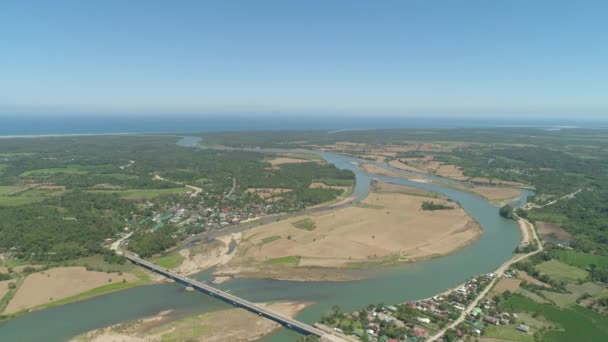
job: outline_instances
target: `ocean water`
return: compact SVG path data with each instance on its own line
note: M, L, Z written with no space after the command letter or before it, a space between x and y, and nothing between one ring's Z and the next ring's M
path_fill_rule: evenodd
M127 116L71 115L53 115L23 116L0 114L0 136L30 135L78 134L127 133L178 133L213 131L278 130L330 130L396 128L452 128L485 127L572 127L599 128L608 127L608 121L601 122L597 121L537 120L486 119L403 117L362 117L294 115L290 116L233 115L177 116L173 115Z

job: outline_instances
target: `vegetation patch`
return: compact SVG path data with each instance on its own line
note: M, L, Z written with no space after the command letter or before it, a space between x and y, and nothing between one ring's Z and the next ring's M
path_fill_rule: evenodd
M69 167L57 168L37 169L24 172L19 175L21 177L44 176L62 174L81 175L88 174L88 172L83 170L78 167L74 166L67 166Z
M385 208L383 205L372 204L361 202L360 202L356 204L356 206L361 208L372 209L381 210Z
M586 341L603 341L608 340L608 318L586 308L576 305L568 308L560 309L548 304L541 304L537 303L532 300L519 295L514 295L500 304L501 309L513 312L518 312L523 311L542 316L549 321L553 322L560 326L561 330L550 330L540 334L538 341L555 342L565 342L585 340Z
M543 262L535 267L541 274L544 274L556 280L569 282L587 278L588 272L577 267L571 266L556 260L551 260Z
M311 231L315 230L316 226L315 222L310 218L306 218L290 223L296 228Z
M257 245L260 247L267 244L277 240L281 238L280 236L271 236L269 237L263 238L261 242Z
M587 269L594 265L598 267L608 267L608 256L597 255L589 253L560 249L554 249L550 251L550 255L554 258L566 264L584 269Z
M165 195L176 194L180 194L185 193L192 190L185 187L179 187L181 188L157 189L141 189L119 190L90 190L90 192L96 193L117 194L121 197L127 199L140 199L147 200L156 198Z
M151 262L162 267L169 269L173 269L179 266L183 262L185 258L183 256L176 252L177 253L173 253L163 256L151 258L150 261Z
M11 193L23 188L22 186L0 186L0 196L3 195Z
M312 181L314 182L323 183L329 186L350 186L354 185L355 181L354 179L347 179L327 178L319 178L321 179L316 179Z
M484 331L484 336L497 339L515 341L530 342L534 342L535 340L533 335L516 330L515 325L499 325L497 326L491 326L487 327Z
M423 201L421 205L421 209L424 210L430 211L439 210L445 210L454 209L454 207L452 206L441 203L437 203L430 201Z
M268 263L281 265L285 265L296 266L299 264L301 257L299 256L287 256L283 257L275 258L267 260Z

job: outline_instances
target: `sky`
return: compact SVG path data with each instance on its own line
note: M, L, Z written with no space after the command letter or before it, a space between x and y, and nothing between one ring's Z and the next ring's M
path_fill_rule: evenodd
M53 1L3 0L0 4L0 115L71 113L86 115L105 113L247 113L317 114L421 116L553 117L608 118L608 1L512 0L432 0L368 1L347 0L139 1Z

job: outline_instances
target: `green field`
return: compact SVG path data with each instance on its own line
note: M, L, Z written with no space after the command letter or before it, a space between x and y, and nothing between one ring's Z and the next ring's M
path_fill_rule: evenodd
M287 257L274 258L267 261L268 262L272 264L291 265L296 266L298 265L300 260L300 256L285 256Z
M22 173L19 177L45 176L57 174L88 174L88 172L81 170L79 167L73 166L63 168L54 168L42 169L30 170Z
M168 269L172 269L177 267L183 262L185 258L181 255L178 253L172 253L165 256L151 258L150 261L151 262L155 264Z
M33 203L38 202L39 202L45 199L44 197L24 196L0 196L0 206L8 207L12 206L16 206Z
M543 333L541 341L554 342L589 341L608 341L608 318L584 307L576 305L569 308L560 309L548 304L540 304L529 299L518 295L514 295L501 304L501 309L516 312L524 312L535 313L541 315L546 319L560 326L561 330L551 330Z
M550 260L540 264L535 267L539 272L548 276L556 280L570 282L579 280L587 278L588 272L577 267L571 266L556 260Z
M128 199L153 199L159 197L163 195L174 194L179 194L191 191L190 189L184 187L180 188L158 189L140 189L118 190L89 190L89 192L100 193L113 194L117 194L121 197Z
M0 186L0 196L6 194L16 191L23 188L23 186Z
M316 225L314 221L310 218L306 218L293 222L290 224L296 228L312 231L316 229Z
M603 292L603 288L599 285L591 282L587 282L579 285L577 284L568 284L566 287L570 293L558 293L547 291L542 291L546 298L550 299L553 302L560 307L565 307L576 304L576 300L584 294L588 294L594 296L594 297L599 295Z
M588 269L591 264L593 264L599 267L608 267L608 256L604 256L581 252L569 250L552 250L550 253L552 257L566 264L584 269Z
M272 242L281 238L280 236L272 236L262 239L262 241L257 245L260 247L264 245Z
M484 331L484 336L492 338L507 340L515 341L530 342L535 342L534 337L531 333L526 333L516 330L516 325L500 325L498 326L491 326L487 327Z

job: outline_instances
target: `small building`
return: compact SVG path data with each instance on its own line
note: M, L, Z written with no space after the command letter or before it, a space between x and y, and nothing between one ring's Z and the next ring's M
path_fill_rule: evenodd
M431 320L429 318L425 317L419 317L417 318L418 322L426 324L430 324Z
M489 316L485 316L483 319L483 321L489 324L496 325L500 324L499 323L499 319L495 317Z
M519 324L521 325L518 325L516 329L522 332L527 333L528 333L530 328L529 327L529 326L523 324Z
M483 313L481 312L483 312L481 308L477 307L475 308L471 311L471 316L476 317L477 317Z

